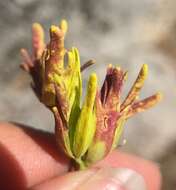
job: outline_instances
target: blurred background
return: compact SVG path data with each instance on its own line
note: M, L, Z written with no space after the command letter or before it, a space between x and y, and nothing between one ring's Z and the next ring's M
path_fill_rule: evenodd
M129 72L129 76L124 88L123 94L125 95L135 79L143 63L149 64L149 76L141 93L141 99L158 91L164 92L164 100L154 108L135 116L127 122L123 136L127 140L127 144L121 148L124 150L136 154L155 161L159 164L163 177L163 190L176 190L176 100L176 1L174 0L107 0L85 0L7 0L5 1L0 1L0 106L0 120L19 122L45 130L52 131L54 124L52 115L44 106L40 104L30 88L30 77L18 67L21 62L19 51L22 46L31 50L31 26L33 22L40 22L46 30L46 40L48 40L48 29L51 24L58 24L63 17L69 21L69 30L66 41L66 47L70 48L75 45L80 51L82 64L92 58L96 60L96 64L83 73L84 81L84 87L90 72L97 72L99 79L99 84L101 85L105 71L105 66L110 63L120 66Z

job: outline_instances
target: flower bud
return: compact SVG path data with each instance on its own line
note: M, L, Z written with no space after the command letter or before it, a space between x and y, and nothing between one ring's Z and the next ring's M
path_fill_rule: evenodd
M94 109L94 105L97 88L97 79L96 74L92 74L90 77L88 84L87 90L87 94L82 108L79 116L78 121L75 127L75 131L73 145L73 151L76 158L79 158L83 156L86 152L92 141L94 135L96 124L96 119Z

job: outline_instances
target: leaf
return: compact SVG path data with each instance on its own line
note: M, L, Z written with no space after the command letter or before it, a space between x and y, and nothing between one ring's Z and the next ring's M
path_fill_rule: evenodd
M97 87L97 79L96 74L92 74L90 77L88 84L87 93L83 106L81 110L80 116L77 123L75 131L73 146L73 151L76 158L79 158L84 155L91 143L95 132L96 124L95 126L96 121L94 109L94 105Z
M60 116L60 114L57 108L55 107L53 107L52 111L53 111L55 118L55 133L56 141L61 149L66 153L69 157L74 158L74 157L71 150L69 136L68 132L68 128L66 127L66 123L64 123Z

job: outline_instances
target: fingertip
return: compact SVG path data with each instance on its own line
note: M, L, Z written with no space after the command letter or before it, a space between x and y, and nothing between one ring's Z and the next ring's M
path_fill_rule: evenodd
M32 188L32 190L53 190L57 189L62 190L88 190L93 189L104 190L104 189L108 190L112 189L121 190L127 189L125 190L146 190L146 184L142 176L135 171L127 168L104 167L102 168L94 168L82 171L75 172L69 173L66 175L57 177L53 179L47 181L39 185Z
M14 182L14 178L15 176L18 187L21 183L25 187L29 187L35 184L41 183L43 181L54 176L62 174L68 170L69 160L64 156L60 152L58 148L55 143L55 139L53 134L48 133L37 130L24 126L17 126L11 123L0 123L0 156L1 154L0 161L1 161L0 166L0 173L1 177L5 179L8 174L8 180L3 182L4 188L10 182ZM12 172L15 175L11 175ZM18 180L17 179L19 175Z
M31 188L30 190L53 190L57 189L62 190L71 190L76 189L81 185L79 184L84 184L85 180L86 181L93 176L94 176L97 170L96 168L92 168L87 170L74 172L67 173L66 175L56 177L45 182L39 185L37 185Z
M125 153L117 151L114 151L110 154L103 160L98 163L98 166L108 166L121 168L128 168L133 170L141 174L144 178L146 182L147 186L149 190L160 190L161 186L161 175L159 165L151 161L146 160L138 157L139 156L132 155Z

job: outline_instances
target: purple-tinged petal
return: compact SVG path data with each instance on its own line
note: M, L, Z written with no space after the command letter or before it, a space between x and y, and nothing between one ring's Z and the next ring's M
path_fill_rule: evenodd
M107 72L105 80L101 90L101 101L104 107L108 107L108 108L113 110L115 111L119 108L120 104L120 95L125 76L125 73L118 67L115 68L110 65L107 70Z

